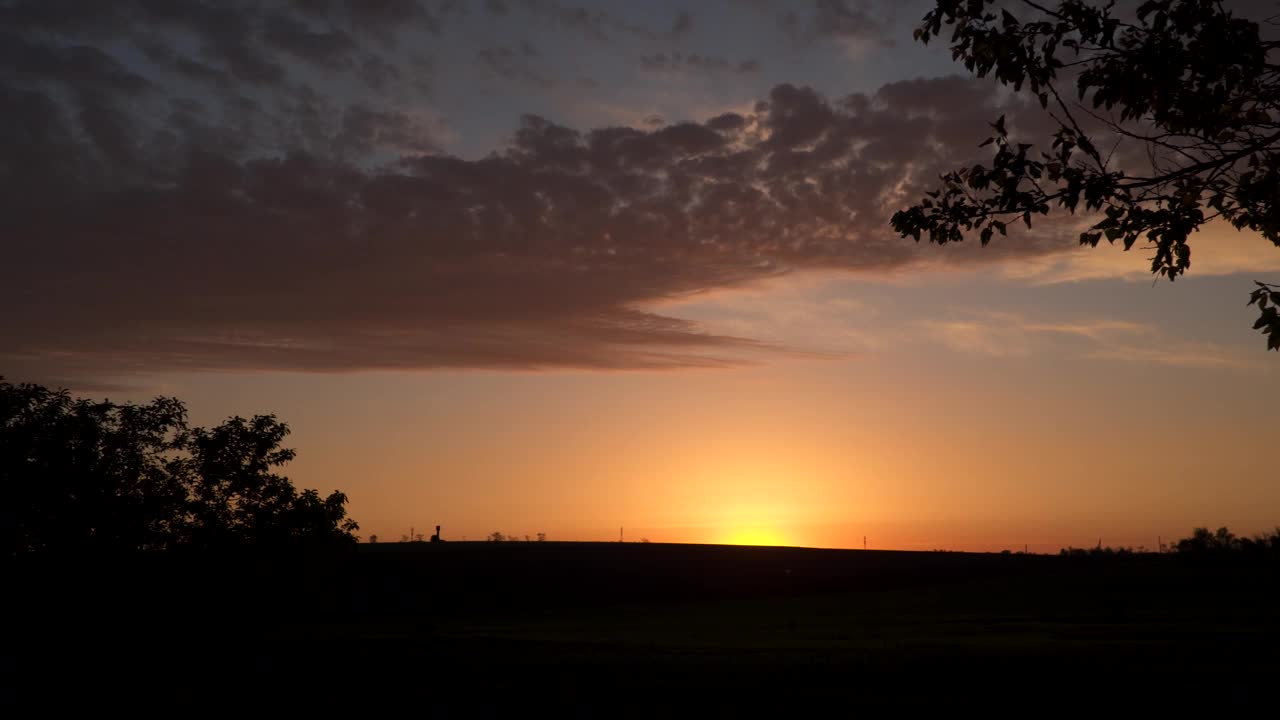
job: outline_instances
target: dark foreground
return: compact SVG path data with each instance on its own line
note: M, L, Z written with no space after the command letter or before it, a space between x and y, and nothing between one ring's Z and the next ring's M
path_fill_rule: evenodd
M423 700L462 695L479 704L491 700L554 702L609 698L650 704L691 692L724 693L738 701L789 693L871 696L908 683L918 689L946 681L997 688L1050 679L1067 685L1169 683L1181 678L1263 692L1280 674L1280 573L1275 561L1154 556L1082 557L847 551L676 545L537 543L451 543L366 546L338 557L161 557L130 561L18 564L10 572L11 621L6 631L11 689L63 698L67 687L98 687L99 696L253 697L308 688L349 696L407 694ZM920 692L893 693L897 705L924 699Z

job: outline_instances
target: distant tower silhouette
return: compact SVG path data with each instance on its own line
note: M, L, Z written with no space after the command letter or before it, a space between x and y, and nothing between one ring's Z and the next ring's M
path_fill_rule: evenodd
M430 538L430 542L441 542L440 532L441 526L437 524L435 533Z

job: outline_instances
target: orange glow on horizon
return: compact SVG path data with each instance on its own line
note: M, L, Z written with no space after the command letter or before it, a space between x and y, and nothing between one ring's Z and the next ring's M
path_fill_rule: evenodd
M758 527L749 528L735 528L724 534L720 544L754 546L786 546L794 544L783 534L775 529Z

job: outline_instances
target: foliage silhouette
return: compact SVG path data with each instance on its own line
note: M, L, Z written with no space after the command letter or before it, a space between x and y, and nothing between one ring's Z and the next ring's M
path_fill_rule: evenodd
M1182 556L1222 559L1266 556L1280 559L1280 528L1250 537L1239 537L1224 526L1212 531L1204 527L1198 527L1187 537L1170 544L1170 551ZM1143 553L1142 549L1102 546L1100 542L1096 547L1086 549L1073 547L1062 548L1059 555L1076 558L1116 558L1131 557Z
M239 547L333 547L353 543L358 525L346 516L346 495L337 491L323 498L313 489L297 490L289 479L273 471L294 458L294 451L280 446L290 428L273 416L233 417L212 428L188 427L185 404L175 398L158 398L146 404L99 402L33 384L11 384L0 377L0 479L9 497L2 510L4 552L13 555L35 552L134 552L182 547L212 549Z
M1229 553L1264 554L1274 554L1280 558L1280 527L1269 533L1263 533L1251 538L1237 536L1224 526L1213 532L1204 527L1195 528L1190 537L1179 540L1174 546L1178 553L1194 555L1219 555Z
M1173 280L1191 266L1190 233L1218 217L1280 245L1280 64L1276 60L1280 42L1261 37L1259 24L1236 17L1216 0L1152 0L1141 4L1132 16L1115 12L1114 1L1098 7L1082 0L1062 0L1055 8L1024 0L1020 4L1035 13L1033 21L1020 19L990 0L938 0L913 35L924 44L950 26L952 55L978 77L990 76L1019 92L1025 85L1058 125L1050 152L1030 155L1032 145L1013 141L1003 116L993 123L994 135L981 144L995 147L990 168L978 164L941 176L942 185L916 205L896 213L890 223L899 234L940 244L961 241L967 231L977 231L983 245L1020 218L1030 229L1033 215L1048 215L1053 207L1073 213L1079 209L1104 216L1079 236L1081 244L1121 241L1127 251L1143 235L1153 244L1152 273ZM1259 282L1249 301L1262 311L1254 327L1267 335L1267 348L1280 351L1280 287ZM1075 91L1058 89L1060 82L1074 79Z

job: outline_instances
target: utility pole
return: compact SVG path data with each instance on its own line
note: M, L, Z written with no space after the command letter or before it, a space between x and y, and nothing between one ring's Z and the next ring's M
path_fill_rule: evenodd
M619 538L619 542L622 543L624 542L623 529L622 525L621 527L620 525Z
M867 539L865 535L863 537L863 546L864 552L867 548Z

